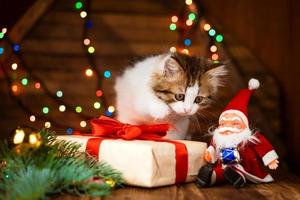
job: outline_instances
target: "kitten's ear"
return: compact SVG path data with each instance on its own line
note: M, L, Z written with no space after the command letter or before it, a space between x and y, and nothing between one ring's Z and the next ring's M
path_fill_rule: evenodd
M164 76L168 77L172 77L177 74L180 70L181 69L179 63L173 58L172 57L168 58L165 62L164 68L163 72Z
M210 87L214 93L217 91L218 87L221 87L225 85L225 78L228 74L228 70L226 69L225 65L219 64L218 65L214 64L214 65L209 66L206 71L202 76L201 80L201 84L202 84L206 85Z

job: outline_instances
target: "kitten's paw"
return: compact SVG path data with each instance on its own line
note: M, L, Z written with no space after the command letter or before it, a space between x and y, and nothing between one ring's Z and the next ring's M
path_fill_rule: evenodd
M154 106L154 104L149 107L150 111L150 114L152 118L157 119L163 119L168 116L171 112L171 110L167 105L163 104L155 104Z

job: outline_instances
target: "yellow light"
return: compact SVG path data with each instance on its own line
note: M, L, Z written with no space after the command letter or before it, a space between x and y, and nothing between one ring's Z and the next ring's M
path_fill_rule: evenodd
M35 122L36 118L34 115L31 115L29 119L30 119L31 122Z
M91 77L93 75L93 71L90 69L86 69L85 73L87 77Z
M212 55L212 60L218 60L219 59L219 55L215 53L215 54Z
M91 46L91 47L88 48L88 52L91 54L95 52L95 48Z
M13 63L11 66L12 70L16 70L18 67L17 63Z
M85 18L87 16L87 12L83 11L80 12L80 17L83 18Z
M14 93L17 93L19 89L17 85L12 85L11 88Z
M207 24L204 24L203 28L205 31L209 31L211 29L211 25L206 23Z
M174 24L175 23L178 21L178 17L176 16L172 16L171 20Z
M189 54L189 50L187 49L182 49L181 52L185 54Z
M212 52L216 52L217 51L217 47L214 45L213 44L210 48L211 53Z
M62 112L64 112L66 110L66 106L64 105L60 105L59 107L59 111Z
M194 2L191 0L187 0L184 2L188 5L190 5Z
M193 21L189 19L187 21L186 19L186 24L187 26L191 26L193 23Z
M114 106L109 106L108 109L109 112L111 113L115 111L115 110Z
M86 121L81 121L80 124L81 127L83 128L87 126L87 125Z
M29 137L29 142L30 144L34 144L37 143L38 140L36 134L30 134Z
M175 48L174 46L170 48L170 52L175 53L177 51L176 46Z
M83 43L85 44L83 45L87 45L86 46L90 44L90 39L86 38L87 39L84 39Z
M51 123L49 122L45 122L45 128L50 128L51 127Z
M13 143L16 144L21 144L23 142L25 135L25 133L22 129L18 129L15 131L15 135L13 139Z

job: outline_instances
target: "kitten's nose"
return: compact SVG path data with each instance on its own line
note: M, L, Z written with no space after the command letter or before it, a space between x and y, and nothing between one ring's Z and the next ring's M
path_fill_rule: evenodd
M190 113L192 109L192 107L185 107L184 109L185 113Z

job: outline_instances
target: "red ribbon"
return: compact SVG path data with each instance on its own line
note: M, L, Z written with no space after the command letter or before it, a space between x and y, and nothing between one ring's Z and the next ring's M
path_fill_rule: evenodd
M125 124L118 121L109 117L101 116L100 118L91 120L90 122L92 129L92 134L85 134L83 135L97 136L100 138L90 138L87 143L86 150L89 154L99 159L99 149L102 141L108 139L120 139L131 140L135 139L144 140L150 140L160 142L165 142L174 144L175 148L176 162L176 184L178 183L185 182L187 176L188 166L188 153L185 144L175 141L161 138L166 135L167 131L171 126L167 124L147 125L135 125Z

